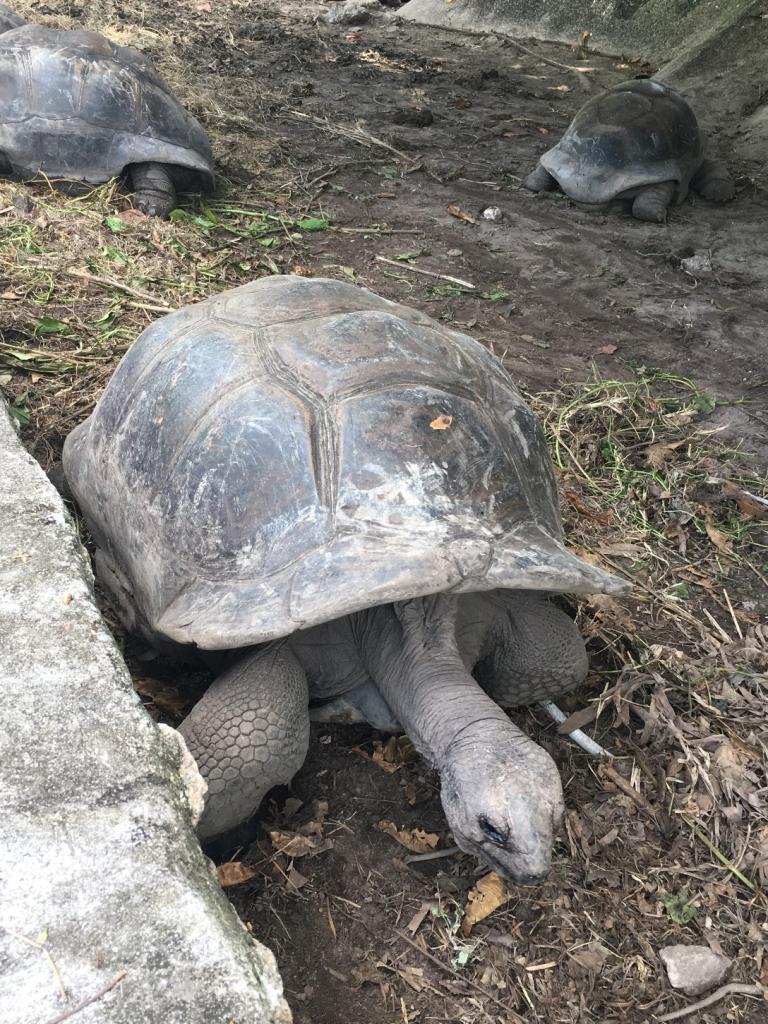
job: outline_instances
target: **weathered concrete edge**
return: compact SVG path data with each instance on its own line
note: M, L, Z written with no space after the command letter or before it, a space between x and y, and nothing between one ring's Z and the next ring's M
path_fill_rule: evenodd
M586 30L592 33L591 45L601 53L638 53L661 61L697 49L706 41L755 8L755 0L700 0L683 14L666 0L630 0L630 4L607 0L476 0L410 0L397 12L400 17L429 25L465 31L493 32L519 37L528 36L544 40L575 42L580 32Z
M3 703L0 733L0 1017L4 1024L40 1024L103 989L122 970L125 980L77 1016L81 1024L231 1024L289 1024L290 1018L272 953L249 936L219 887L193 833L193 805L180 773L183 750L175 733L159 729L141 708L121 656L94 603L90 566L58 493L20 443L4 405L0 401L0 691Z

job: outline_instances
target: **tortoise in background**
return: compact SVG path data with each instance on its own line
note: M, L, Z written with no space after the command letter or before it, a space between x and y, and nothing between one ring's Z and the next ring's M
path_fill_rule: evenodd
M682 202L691 188L713 203L733 199L736 186L723 164L705 157L703 137L692 109L681 95L665 84L648 79L623 82L588 101L578 112L559 143L543 155L538 166L525 181L526 187L537 192L560 190L579 203L601 206L614 199L632 199L632 213L638 219L656 222L665 221L669 204Z
M210 190L213 186L212 154L207 136L198 121L184 109L159 76L148 58L134 49L116 45L97 32L66 31L24 23L0 34L0 87L4 99L0 110L0 173L27 179L41 173L56 181L99 184L118 176L125 178L136 194L136 205L148 215L167 216L176 204L176 191ZM9 17L0 10L0 19Z
M555 477L542 429L499 362L478 343L416 311L339 281L275 275L166 315L147 329L125 355L91 416L67 437L63 468L97 545L96 567L127 627L155 641L230 652L224 669L180 727L210 787L200 835L219 834L251 816L270 787L290 781L307 754L310 700L326 704L317 713L325 720L366 720L379 729L404 731L440 774L442 802L457 844L509 878L528 883L546 875L564 804L560 776L551 757L513 724L501 708L550 699L582 682L588 667L585 646L571 618L547 598L556 592L623 592L624 582L579 559L564 548Z

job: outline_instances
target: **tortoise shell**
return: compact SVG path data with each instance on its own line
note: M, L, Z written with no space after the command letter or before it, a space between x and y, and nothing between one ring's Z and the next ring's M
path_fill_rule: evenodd
M41 171L49 177L97 184L122 174L129 164L153 161L168 165L178 190L205 190L213 187L212 157L208 138L198 121L185 110L163 82L146 56L131 48L118 46L96 32L61 30L34 25L24 25L0 35L0 153L4 154L14 173L27 179Z
M631 190L666 181L679 182L678 198L684 198L690 179L702 163L704 153L703 140L693 111L682 96L665 84L649 79L641 79L622 83L588 101L578 112L559 143L542 157L540 162L567 195L578 202L594 204L607 202Z
M160 636L210 649L238 648L274 638L374 605L441 591L480 591L500 587L579 592L621 591L624 584L564 549L554 474L542 429L499 362L478 343L416 311L339 281L278 276L250 283L164 317L145 330L121 362L91 416L67 437L63 469L97 543L107 554L143 620Z

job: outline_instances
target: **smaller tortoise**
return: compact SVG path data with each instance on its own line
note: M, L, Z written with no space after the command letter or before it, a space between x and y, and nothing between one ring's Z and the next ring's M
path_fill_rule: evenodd
M0 34L21 26L25 24L24 19L18 15L10 8L4 4L0 4Z
M176 191L210 190L213 186L212 155L208 138L198 121L184 109L159 76L148 58L134 49L118 46L96 32L63 30L23 24L0 34L0 73L3 101L0 111L0 173L26 179L41 172L54 181L100 184L118 176L127 179L136 194L136 205L148 215L167 216L176 204ZM11 16L0 8L0 24Z
M735 193L734 183L723 164L704 157L704 140L692 109L681 95L666 85L650 79L640 79L622 83L588 101L578 112L559 143L543 155L538 166L525 181L526 187L535 192L560 190L576 202L601 206L615 199L632 199L632 215L641 220L664 223L670 204L682 202L691 187L709 201L722 202L732 199Z

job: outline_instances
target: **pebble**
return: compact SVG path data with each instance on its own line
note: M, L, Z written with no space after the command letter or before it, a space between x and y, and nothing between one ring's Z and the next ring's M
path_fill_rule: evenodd
M503 214L500 208L496 206L491 206L484 208L481 215L484 220L493 221L501 221Z
M659 952L672 987L681 991L690 996L695 996L705 992L722 983L730 968L732 962L726 957L716 953L706 946L695 946L675 945L662 948Z

